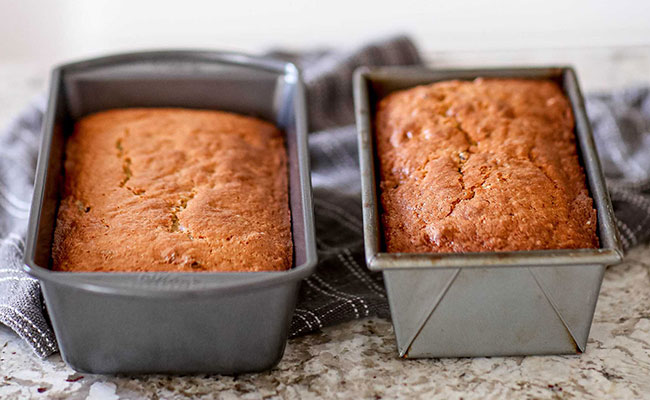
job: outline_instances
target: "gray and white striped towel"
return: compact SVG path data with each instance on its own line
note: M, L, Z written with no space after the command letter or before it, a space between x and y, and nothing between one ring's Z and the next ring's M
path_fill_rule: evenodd
M607 184L616 214L618 227L623 245L626 250L650 238L650 87L643 88L631 88L610 94L598 94L587 97L587 112L593 127L600 158L606 173Z
M319 263L316 273L303 283L290 334L296 336L351 319L374 315L389 317L381 275L370 273L364 266L358 166L352 100L351 77L353 70L360 65L407 65L421 63L414 45L406 38L399 37L370 45L350 53L321 52L298 55L276 52L274 56L289 58L301 65L306 83L310 114L310 146L314 192ZM28 342L39 356L46 356L57 350L54 336L47 322L38 284L21 271L23 242L36 157L43 104L39 102L25 111L0 137L0 281L0 321L10 327ZM607 172L621 231L627 248L647 239L650 230L650 100L650 92L644 88L611 95L592 96L588 100L588 107Z

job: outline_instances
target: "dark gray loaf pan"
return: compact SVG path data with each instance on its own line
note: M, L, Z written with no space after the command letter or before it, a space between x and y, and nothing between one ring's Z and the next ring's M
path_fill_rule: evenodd
M512 68L465 70L435 70L411 68L358 69L355 78L355 99L361 170L365 251L367 263L371 270L383 271L400 356L405 358L550 354L573 354L585 351L592 319L605 267L620 262L622 253L611 206L575 72L570 68ZM380 219L381 205L378 201L378 180L373 129L374 107L377 101L391 92L443 80L470 80L478 77L503 78L550 79L559 84L569 99L575 118L575 133L580 161L586 172L587 184L597 210L599 236L601 248L591 249L471 253L387 253L383 245Z
M36 177L25 255L25 270L40 281L45 301L63 358L75 370L88 373L236 373L265 370L274 366L282 357L301 280L314 271L316 259L311 188L307 147L305 102L300 72L290 63L238 54L201 51L164 51L117 55L64 65L53 71ZM209 273L72 273L51 271L51 245L60 195L64 146L75 120L92 112L119 107L179 107L225 110L259 117L273 122L285 132L289 164L289 192L294 248L294 264L290 270L281 272Z

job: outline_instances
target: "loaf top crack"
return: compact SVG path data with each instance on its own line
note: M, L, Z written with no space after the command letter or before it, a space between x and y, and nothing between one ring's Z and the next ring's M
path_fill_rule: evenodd
M540 80L507 79L478 79L471 81L445 81L392 93L378 103L375 118L376 151L379 159L383 230L387 252L467 252L591 248L598 247L596 211L585 183L585 175L578 159L574 134L574 120L569 102L555 82Z
M282 133L272 124L255 118L220 111L149 108L106 110L78 120L66 146L65 183L56 224L52 252L54 270L66 271L138 272L147 271L252 271L289 269L292 263L291 225L288 197L287 157Z

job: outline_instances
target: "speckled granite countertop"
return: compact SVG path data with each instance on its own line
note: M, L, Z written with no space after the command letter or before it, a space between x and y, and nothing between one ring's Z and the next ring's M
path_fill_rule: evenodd
M0 399L42 398L65 399L213 398L368 398L418 397L451 399L520 397L537 398L650 398L650 244L631 250L623 264L608 269L603 283L586 353L580 356L561 356L423 360L402 360L398 358L391 325L387 320L373 319L352 322L289 341L284 358L274 370L264 373L235 376L106 376L77 374L64 364L58 354L44 360L38 359L20 339L4 326L0 326ZM432 54L437 65L556 64L575 63L585 90L609 89L636 82L650 83L650 48L604 49L529 52L507 52L484 54ZM0 65L0 125L4 125L35 93L42 90L47 69L28 65Z

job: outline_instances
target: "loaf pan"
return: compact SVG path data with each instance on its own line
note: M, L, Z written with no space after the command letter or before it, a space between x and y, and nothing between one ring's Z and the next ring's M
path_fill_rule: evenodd
M231 53L200 51L164 51L123 54L63 65L53 71L38 164L25 253L25 270L40 281L45 301L63 358L75 370L88 373L236 373L265 370L274 366L282 357L301 280L314 271L316 260L312 200L306 132L306 114L303 87L299 70L292 64L270 59ZM273 122L285 132L288 157L289 193L294 251L292 269L280 272L204 273L76 273L51 271L51 246L62 185L62 169L66 137L72 132L74 121L92 112L119 107L179 107L223 110L255 116Z
M365 251L367 264L371 270L383 272L399 353L403 358L557 354L572 354L584 352L605 267L620 261L622 252L611 206L575 72L569 67L456 70L433 70L412 68L361 68L355 74L355 101L361 171ZM598 233L602 248L594 249L469 253L386 253L380 221L381 206L378 200L378 173L373 130L374 111L377 101L391 92L443 80L471 80L478 77L548 79L556 81L570 100L576 123L575 131L580 161L586 173L588 187L593 198L598 218Z

